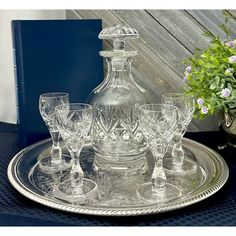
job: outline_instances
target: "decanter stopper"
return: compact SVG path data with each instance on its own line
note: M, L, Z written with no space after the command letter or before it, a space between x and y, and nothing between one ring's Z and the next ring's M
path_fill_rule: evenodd
M100 38L98 39L105 39L112 40L113 42L113 50L116 51L124 51L125 49L125 43L127 39L134 39L139 38L139 35L137 31L133 28L127 25L122 25L118 24L118 25L108 27L103 29L100 33L98 37Z

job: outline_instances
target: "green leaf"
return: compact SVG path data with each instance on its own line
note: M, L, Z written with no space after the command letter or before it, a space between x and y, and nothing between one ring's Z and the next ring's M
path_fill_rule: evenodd
M232 90L232 97L236 97L236 90Z
M215 83L211 83L213 84L210 84L210 89L213 90L217 88L217 85Z
M230 109L231 107L231 109L236 107L236 103L229 103L228 105Z
M217 77L216 75L215 80L216 85L219 85L220 81L220 77L218 75Z

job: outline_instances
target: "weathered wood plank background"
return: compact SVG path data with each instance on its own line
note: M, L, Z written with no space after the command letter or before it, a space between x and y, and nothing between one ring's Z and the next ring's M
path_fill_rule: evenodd
M127 24L135 28L140 33L140 38L136 40L131 40L128 44L128 50L140 50L140 55L135 58L133 62L133 68L132 72L136 81L151 92L156 102L160 101L161 95L166 92L178 92L182 90L184 84L182 80L184 71L186 66L180 62L193 54L195 48L206 48L209 42L207 38L203 36L203 32L208 31L214 35L219 35L223 40L225 36L223 32L218 26L224 22L224 17L221 10L67 10L67 19L74 19L82 18L89 19L94 19L98 18L103 20L103 27L119 23L123 24ZM218 130L219 122L216 117L211 117L203 121L193 120L188 131ZM232 31L236 33L236 21L231 20L230 24ZM104 42L104 47L107 51L111 48L111 44ZM236 18L236 10L230 10L229 13Z

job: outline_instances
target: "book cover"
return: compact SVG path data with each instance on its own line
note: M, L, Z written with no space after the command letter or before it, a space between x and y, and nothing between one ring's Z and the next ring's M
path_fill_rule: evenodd
M102 41L98 39L98 35L102 28L102 20L89 20L81 19L77 20L12 20L12 29L14 60L15 79L16 83L17 111L17 119L19 139L19 145L23 147L50 136L39 111L39 95L48 92L68 92L70 95L70 102L85 102L89 94L103 79L103 64L102 57L99 56L99 51L102 50Z

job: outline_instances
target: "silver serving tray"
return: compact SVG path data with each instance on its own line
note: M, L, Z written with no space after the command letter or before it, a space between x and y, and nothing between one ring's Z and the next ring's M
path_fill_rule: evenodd
M147 181L150 177L152 162L150 153L147 154L147 170L140 174L123 175L119 172L107 173L103 172L94 174L92 166L94 153L90 145L85 145L81 153L82 165L88 178L94 179L97 183L101 194L99 198L95 201L84 202L80 204L71 203L65 200L59 198L50 192L50 177L41 173L37 165L37 161L49 152L51 144L51 140L49 139L39 142L24 149L15 156L8 165L8 177L10 182L16 190L26 197L34 201L52 208L58 209L64 211L82 214L112 216L127 216L151 214L175 210L184 207L188 206L203 200L209 197L219 190L227 181L229 174L228 167L224 160L219 154L208 147L192 140L184 138L183 147L199 165L196 176L179 177L168 175L168 181L180 186L182 190L182 195L175 199L157 204L151 204L143 202L137 199L135 190L138 185L144 181Z

